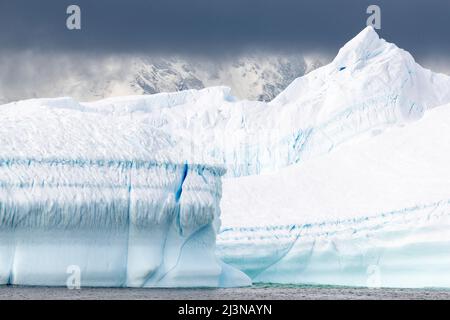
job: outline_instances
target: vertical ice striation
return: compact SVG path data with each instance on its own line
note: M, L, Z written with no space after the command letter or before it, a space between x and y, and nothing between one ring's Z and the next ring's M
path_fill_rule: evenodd
M85 110L69 99L35 100L2 106L0 120L0 275L0 284L39 285L65 285L68 277L67 271L71 265L81 269L81 286L179 287L184 286L226 286L249 285L248 277L221 262L215 255L215 238L219 223L222 167L174 162L177 153L171 146L170 137L147 126L144 120L131 114L114 115Z

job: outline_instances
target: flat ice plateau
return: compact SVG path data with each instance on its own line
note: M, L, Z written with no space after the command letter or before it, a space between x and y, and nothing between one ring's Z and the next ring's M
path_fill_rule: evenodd
M235 99L228 88L220 87L151 95L114 98L82 104L70 98L25 100L0 106L0 284L65 285L68 266L80 266L82 286L176 287L189 286L246 286L252 281L287 283L401 287L450 286L450 127L450 77L421 68L409 53L381 39L370 26L343 47L331 63L297 79L269 103Z

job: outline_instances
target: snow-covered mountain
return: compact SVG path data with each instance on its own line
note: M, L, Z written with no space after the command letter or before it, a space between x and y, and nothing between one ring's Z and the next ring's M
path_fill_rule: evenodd
M312 55L305 58L302 54L287 54L266 52L237 54L236 56L209 56L205 57L189 56L177 56L159 57L140 55L94 56L64 55L56 55L50 59L38 52L21 54L9 57L7 62L0 59L0 68L2 72L0 79L0 104L29 98L70 96L79 101L89 101L118 96L131 95L152 94L162 92L172 92L189 89L200 89L211 86L222 85L230 87L234 95L242 99L259 100L270 100L283 90L296 78L320 66L320 60Z
M242 99L270 101L283 90L295 79L321 66L320 60L306 60L300 55L250 54L236 59L227 58L214 60L206 58L179 58L157 59L144 58L136 65L137 69L134 73L135 79L131 81L131 86L136 89L136 93L151 94L162 92L171 92L189 89L200 89L211 86L224 85L230 87L233 94Z
M82 104L71 98L39 99L15 102L0 106L0 238L0 279L2 283L64 285L67 264L79 265L88 285L139 286L225 286L250 284L248 276L257 281L354 285L365 285L367 269L385 272L381 284L387 286L450 286L449 222L450 174L448 169L450 77L420 67L409 53L380 38L370 26L343 47L332 62L297 79L270 102L241 100L226 87L111 98ZM139 88L144 88L147 80L155 86L157 77L178 79L178 74L160 74L165 66L145 72ZM215 234L219 232L217 251L222 260L215 257ZM173 61L172 69L183 70L182 64Z

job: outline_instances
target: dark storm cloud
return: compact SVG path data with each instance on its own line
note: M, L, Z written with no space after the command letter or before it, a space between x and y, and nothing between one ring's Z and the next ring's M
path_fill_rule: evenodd
M22 49L60 51L75 51L119 53L145 52L174 53L216 53L237 51L250 47L259 47L277 50L335 51L364 27L367 18L366 9L369 4L379 4L382 10L382 36L417 55L448 54L450 46L449 26L450 22L450 1L444 0L246 0L67 0L0 0L0 50L11 49ZM82 31L68 31L65 26L66 9L69 4L78 4L82 10Z

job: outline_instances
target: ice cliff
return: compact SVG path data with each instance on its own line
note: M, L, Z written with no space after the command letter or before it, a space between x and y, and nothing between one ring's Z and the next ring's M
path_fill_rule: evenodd
M126 286L139 287L226 286L247 285L250 281L242 273L222 263L215 255L215 239L219 223L222 168L199 164L188 164L181 159L171 147L170 137L151 128L142 117L127 115L115 115L85 110L71 99L41 99L9 104L0 107L0 269L0 284L35 285L65 285L71 266L79 267L82 286Z

